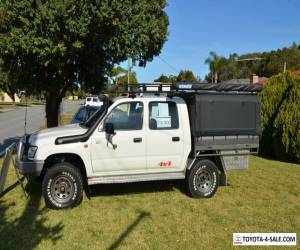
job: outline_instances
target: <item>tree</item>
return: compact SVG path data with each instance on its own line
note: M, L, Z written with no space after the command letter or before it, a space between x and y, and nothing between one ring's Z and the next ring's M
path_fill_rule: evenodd
M158 78L154 80L154 82L169 83L173 83L177 82L177 76L171 75L168 76L163 74Z
M71 0L59 1L31 0L9 1L2 0L0 4L0 46L1 70L7 73L10 79L14 78L17 85L24 84L26 91L46 91L46 114L48 127L58 126L58 112L60 104L67 90L71 90L80 85L82 89L96 93L100 91L105 79L105 75L110 73L114 65L124 61L129 57L143 66L155 56L159 54L162 47L167 38L168 18L164 10L166 4L165 0L142 1L126 0L97 1ZM9 66L15 64L19 73L16 77Z
M110 77L113 79L114 83L114 84L118 84L118 79L119 77L125 75L123 74L127 74L127 70L126 70L120 66L118 66L114 68L113 69L110 75Z
M216 52L212 51L209 54L209 56L205 61L206 64L209 64L210 72L211 70L211 82L213 83L217 83L218 81L218 72L220 69L225 60L225 58L216 54Z
M155 82L168 83L170 83L170 77L163 74L158 78L153 81Z
M117 78L116 83L118 85L123 85L128 83L128 77L127 72L126 70L126 74L122 75ZM136 72L131 71L130 74L129 78L130 82L130 84L136 84L138 83L136 75Z
M197 77L196 78L191 70L181 70L178 74L177 76L171 75L168 76L163 74L158 78L153 81L155 82L168 83L185 82L196 82L200 81Z
M128 70L125 69L120 66L118 66L114 68L111 73L110 76L113 80L114 84L118 85L127 84L128 82ZM136 72L132 71L130 71L130 77L129 75L130 84L136 84L138 83L136 75Z
M176 82L197 82L197 78L196 78L191 70L181 70L178 75L176 80L178 81Z

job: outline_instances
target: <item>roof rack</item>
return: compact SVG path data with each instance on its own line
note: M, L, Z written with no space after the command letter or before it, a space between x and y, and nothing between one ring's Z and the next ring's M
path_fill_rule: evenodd
M168 84L164 83L149 83L129 84L131 85L125 84L124 86L125 92L129 94L151 93L155 94L164 93L168 94L185 93L190 93L213 92L234 92L253 93L257 93L263 90L263 84L233 84L221 83L213 84L195 83L191 83L185 82L183 83Z

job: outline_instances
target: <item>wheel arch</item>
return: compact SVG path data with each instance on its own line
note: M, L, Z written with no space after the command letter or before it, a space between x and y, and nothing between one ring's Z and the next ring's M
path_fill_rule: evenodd
M82 158L77 154L73 153L55 153L57 154L53 154L47 157L44 164L40 177L43 178L47 170L47 169L51 168L54 164L59 163L67 162L72 164L72 165L80 170L81 175L82 175L84 180L86 181L87 177L87 174L84 162Z
M215 164L219 171L220 181L220 186L227 186L227 177L226 172L221 159L221 156L217 155L217 151L213 150L214 151L208 150L210 151L204 151L198 156L193 164L188 170L189 170L198 162L202 160L209 160L213 162ZM200 155L203 154L203 156ZM210 154L212 155L209 155Z

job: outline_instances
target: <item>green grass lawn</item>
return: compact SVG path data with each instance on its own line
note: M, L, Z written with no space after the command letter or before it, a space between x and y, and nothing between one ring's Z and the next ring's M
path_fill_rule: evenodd
M20 187L15 184L16 179L12 167L9 173L7 185L8 192L0 199L0 249L71 249L228 249L232 249L232 232L298 232L298 248L300 243L300 203L299 190L300 165L285 163L251 156L249 171L229 173L229 186L220 188L214 197L210 199L193 199L188 197L185 192L184 182L180 181L151 182L128 184L100 185L92 187L92 196L90 200L85 196L80 206L73 209L59 211L47 209L41 196L40 183L36 181L25 186L30 195L27 201L23 196Z
M146 182L142 183L98 185L91 188L91 198L84 197L80 206L73 209L59 211L47 209L41 194L41 183L37 181L30 183L24 182L30 195L27 201L23 196L20 186L16 182L14 170L10 168L5 193L0 199L0 249L120 249L233 249L232 242L232 233L239 232L298 232L298 250L300 245L300 165L285 163L251 156L249 170L229 173L229 187L220 187L215 196L209 199L191 199L186 193L184 181ZM66 114L62 119L62 123L68 123L74 111ZM267 247L267 249L284 249L284 247Z

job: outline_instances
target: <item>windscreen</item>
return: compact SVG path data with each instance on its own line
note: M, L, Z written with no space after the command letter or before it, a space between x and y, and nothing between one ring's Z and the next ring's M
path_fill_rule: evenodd
M90 128L98 119L103 113L105 111L105 107L104 106L100 106L102 107L96 111L86 122L80 123L80 125L86 128Z
M103 100L103 105L89 118L86 122L80 123L80 126L87 128L89 128L93 126L101 116L105 113L107 109L113 102L112 102L107 99L108 100Z

